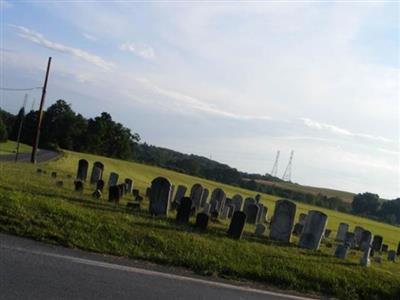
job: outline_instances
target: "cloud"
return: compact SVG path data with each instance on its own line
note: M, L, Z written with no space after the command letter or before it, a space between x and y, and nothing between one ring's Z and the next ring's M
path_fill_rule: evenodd
M18 30L20 37L25 39L33 43L41 46L58 52L65 53L78 58L102 68L109 71L113 69L114 64L105 60L98 56L85 51L78 48L71 47L51 41L47 39L41 34L35 31L22 26L10 25Z
M374 136L369 134L359 133L355 133L350 131L346 129L341 128L334 125L324 123L312 120L308 118L301 118L301 119L307 127L315 129L328 131L337 135L352 137L359 137L372 140L388 143L388 142L392 142L392 140L379 136Z
M120 50L125 51L131 52L146 59L150 59L151 60L155 58L155 52L153 48L148 45L142 44L144 45L137 45L133 43L129 43L127 42L120 45Z
M97 38L92 35L91 35L87 33L82 33L82 36L88 40L91 41L97 41Z
M9 2L4 0L0 0L0 9L5 9L14 7L13 6L13 4Z

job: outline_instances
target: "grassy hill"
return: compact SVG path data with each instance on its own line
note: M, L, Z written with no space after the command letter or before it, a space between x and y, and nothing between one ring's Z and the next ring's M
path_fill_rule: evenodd
M2 143L0 143L0 155L6 155L15 154L17 143L9 140L9 141ZM27 153L31 152L32 147L22 143L20 144L19 153Z

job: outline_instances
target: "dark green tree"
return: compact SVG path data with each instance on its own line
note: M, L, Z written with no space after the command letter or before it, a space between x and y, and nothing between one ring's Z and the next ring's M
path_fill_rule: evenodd
M0 142L6 142L8 138L8 135L6 126L3 121L1 117L0 119Z

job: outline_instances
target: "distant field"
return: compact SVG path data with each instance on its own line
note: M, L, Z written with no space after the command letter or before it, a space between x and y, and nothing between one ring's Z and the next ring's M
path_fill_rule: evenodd
M0 143L0 155L7 155L14 154L16 153L16 149L17 143L13 141L8 141L4 143ZM21 143L20 145L19 152L22 153L27 153L31 152L32 147Z

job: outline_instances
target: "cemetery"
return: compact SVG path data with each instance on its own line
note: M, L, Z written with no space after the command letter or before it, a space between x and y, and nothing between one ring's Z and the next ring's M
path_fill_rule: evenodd
M343 299L399 299L400 289L400 228L369 220L266 195L257 195L253 192L157 168L95 156L65 151L63 158L34 166L25 164L1 163L2 169L0 191L3 198L0 204L0 231L20 235L55 244L114 255L147 260L157 263L187 268L199 274L258 283L317 296L325 295ZM127 172L123 165L132 171Z

